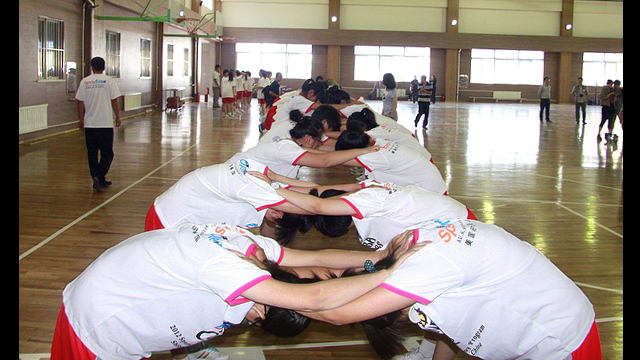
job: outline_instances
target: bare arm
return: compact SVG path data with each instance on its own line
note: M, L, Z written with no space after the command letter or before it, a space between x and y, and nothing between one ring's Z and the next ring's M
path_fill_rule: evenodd
M85 111L84 104L82 101L77 101L77 108L79 119L79 123L78 125L80 130L83 130L84 128L84 115Z
M117 127L119 127L121 125L120 114L120 110L119 103L118 101L119 97L111 100L111 104L113 111L115 115L115 122Z
M259 303L300 311L318 311L336 308L345 304L365 294L383 282L392 272L387 270L382 270L377 272L358 276L325 280L309 284L292 284L270 279L260 282L242 293L243 297Z
M343 164L348 162L363 154L379 150L380 147L374 146L364 148L344 150L324 153L323 154L319 154L308 152L301 157L297 162L296 165L301 165L321 168L334 166Z
M349 204L342 200L333 198L325 198L325 199L310 195L305 194L287 189L281 188L276 191L288 201L301 208L315 214L330 215L356 215L356 212Z

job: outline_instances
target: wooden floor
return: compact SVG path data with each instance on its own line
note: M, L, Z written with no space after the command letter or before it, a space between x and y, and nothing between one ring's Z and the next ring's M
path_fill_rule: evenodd
M580 286L594 305L602 342L604 359L623 359L623 136L618 122L616 132L620 137L616 146L596 141L600 106L589 106L586 126L575 124L572 105L551 105L552 124L539 124L537 104L439 103L432 106L428 131L417 130L416 135L427 147L448 185L449 194L472 209L481 221L497 224L520 238L533 244ZM128 119L115 132L115 159L107 178L114 184L100 193L94 193L88 170L83 133L76 131L19 145L19 354L22 359L48 358L55 323L61 303L61 289L106 249L143 230L146 213L155 198L182 176L196 168L225 161L236 152L253 146L258 140L257 102L253 101L250 112L244 114L241 121L221 120L221 111L206 103L187 104L182 111ZM278 339L257 329L232 328L211 343L234 355L231 359L375 359L360 327L336 326L314 322L301 336L286 340ZM313 230L295 240L291 247L310 249L325 247L363 249L352 232L339 239L326 239ZM355 181L347 167L328 169L302 169L302 178L324 184ZM402 100L399 104L399 122L412 130L417 105ZM422 333L416 327L411 327L407 347L415 346ZM168 353L153 354L152 359L170 359ZM372 108L382 110L380 101L371 101ZM460 352L456 359L471 358Z

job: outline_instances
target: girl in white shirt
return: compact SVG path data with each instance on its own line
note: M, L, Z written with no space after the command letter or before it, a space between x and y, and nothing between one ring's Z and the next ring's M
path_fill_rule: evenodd
M150 357L153 352L185 347L222 335L228 327L238 324L245 319L252 322L263 318L262 328L274 332L279 336L294 336L307 326L303 323L292 331L286 331L291 326L269 326L269 318L274 307L296 310L323 310L340 306L371 290L392 273L388 270L356 278L334 279L307 284L294 284L276 280L278 266L322 266L336 268L359 266L368 258L378 259L377 253L336 250L306 251L282 248L272 239L254 235L243 229L222 224L184 224L173 228L146 232L132 237L107 250L91 264L63 290L63 302L54 337L51 354L51 360L137 360ZM269 272L244 259L257 256L270 259ZM296 316L294 312L280 319L280 323Z
M438 360L454 358L458 348L470 355L490 360L565 359L571 355L573 360L601 360L600 344L593 306L582 291L548 259L530 244L517 238L500 227L472 220L452 219L439 219L422 223L404 234L413 234L414 241L427 244L402 264L382 285L354 301L340 308L323 312L310 312L305 315L337 325L362 322L371 344L382 358L391 358L402 346L398 322L408 319L424 330L444 334L454 346L450 348L445 341L438 341L434 354L423 354ZM375 271L390 262L382 261L378 264L369 266L368 270Z
M397 143L383 140L372 140L360 127L350 123L347 129L341 134L336 143L335 149L340 150L360 148L374 144L381 147L379 152L359 156L352 161L345 163L345 165L364 167L367 178L381 182L392 182L402 185L415 185L440 194L447 194L446 184L438 169L429 159L410 149Z
M248 175L247 171L254 171L275 176L279 183L287 187L291 185L306 187L316 184L287 178L274 173L266 166L250 159L241 159L233 163L218 164L199 168L184 176L163 193L156 198L147 215L144 231L154 230L176 226L185 223L225 223L246 228L259 228L262 235L273 237L276 235L272 227L268 226L268 221L277 224L285 212L306 214L309 213L293 205L277 194L274 188L252 176Z
M345 151L326 152L317 150L322 143L323 125L316 118L305 117L290 130L291 138L268 142L260 142L254 147L242 152L237 153L227 161L227 163L236 161L240 159L251 159L266 165L274 172L289 178L297 178L300 166L319 167L330 167L342 164L359 156L368 153L378 151L379 147L373 146Z
M302 216L296 217L302 222L310 222L323 234L330 237L338 237L347 233L351 225L355 225L359 241L364 245L376 250L384 249L391 240L408 227L430 219L453 217L477 219L468 207L448 196L432 192L412 185L402 186L392 183L380 183L368 180L357 184L331 185L310 189L287 189L281 188L276 191L291 203L316 215ZM299 228L305 230L305 225L294 226L293 232ZM254 174L268 183L271 181L266 177ZM283 233L288 233L289 229L282 229ZM283 238L293 238L293 236L283 236Z
M234 79L235 70L226 70L226 68L223 72L223 76L221 80L221 84L220 86L221 90L222 106L222 112L224 116L228 119L233 117L234 106L236 90L236 87Z

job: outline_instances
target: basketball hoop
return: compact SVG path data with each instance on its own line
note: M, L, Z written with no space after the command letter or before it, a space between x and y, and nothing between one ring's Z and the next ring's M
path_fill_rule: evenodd
M176 21L179 24L183 24L188 33L188 34L192 35L196 34L198 29L199 29L201 21L201 19L195 18L187 18L181 17L183 18L177 18Z

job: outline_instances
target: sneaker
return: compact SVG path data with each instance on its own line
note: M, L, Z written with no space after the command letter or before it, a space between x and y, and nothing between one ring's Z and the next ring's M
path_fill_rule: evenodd
M229 355L218 351L214 346L207 345L202 349L188 354L188 360L205 359L229 360Z
M362 175L356 178L357 181L360 182L364 181L368 179L368 176L365 174Z
M431 357L424 357L419 351L419 347L416 347L411 349L406 353L402 355L397 355L392 358L392 360L430 360L433 358Z

